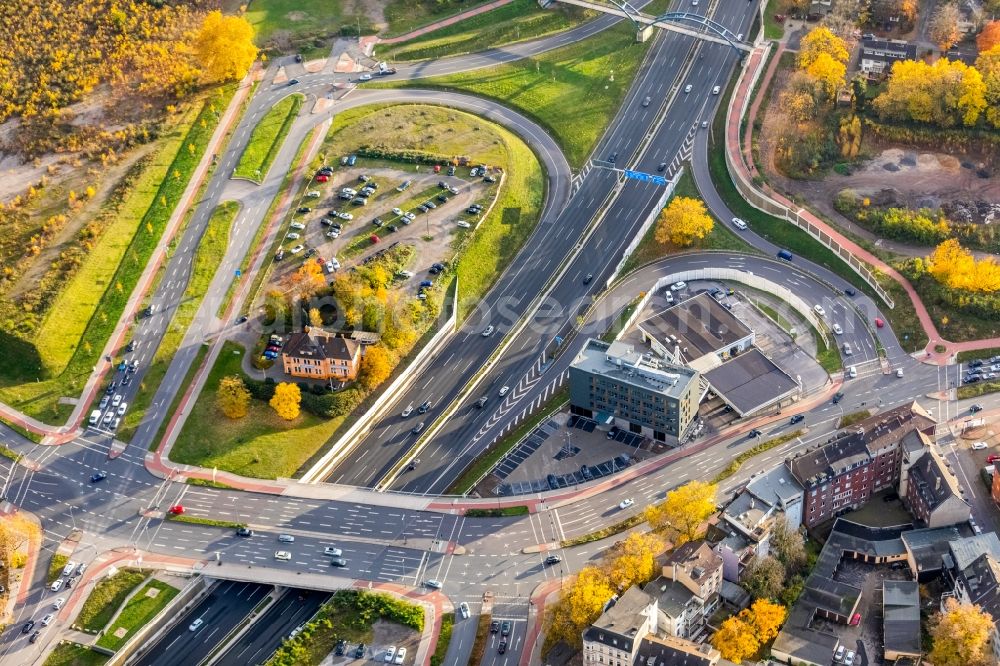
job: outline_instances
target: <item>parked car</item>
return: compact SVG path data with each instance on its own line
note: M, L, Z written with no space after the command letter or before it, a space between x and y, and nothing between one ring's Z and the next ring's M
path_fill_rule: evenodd
M458 227L462 228L467 229L471 228L472 225L468 222L463 220L460 220L456 223Z

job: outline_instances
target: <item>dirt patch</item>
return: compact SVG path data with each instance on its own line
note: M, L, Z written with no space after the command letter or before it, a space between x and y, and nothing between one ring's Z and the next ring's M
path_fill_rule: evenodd
M387 4L387 0L349 0L345 14L360 14L367 18L377 32L384 30L388 25L385 15L385 9Z
M290 21L298 22L299 21L303 21L308 19L308 15L304 12L298 11L288 12L285 16Z
M372 648L375 652L377 659L384 658L384 653L388 646L396 646L397 650L404 646L408 653L406 661L409 662L419 646L420 634L409 627L379 619L373 624L373 643Z

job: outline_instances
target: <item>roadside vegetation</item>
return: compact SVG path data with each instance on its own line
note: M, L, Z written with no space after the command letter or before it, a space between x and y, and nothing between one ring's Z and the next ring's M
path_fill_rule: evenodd
M20 337L9 345L0 345L0 363L6 375L0 397L4 402L41 420L55 423L64 420L72 410L72 405L60 404L59 397L78 395L97 361L187 184L204 151L218 120L217 116L227 105L236 87L228 86L218 90L198 107L191 108L177 125L159 155L159 161L152 161L121 201L109 204L107 225L76 272L61 284L44 319L24 331L13 326L8 329Z
M542 8L533 0L515 0L505 6L474 16L407 41L377 46L375 54L379 59L391 61L409 61L431 59L480 51L487 47L494 48L507 44L537 38L571 28L593 18L597 13L575 7L565 6Z
M1000 392L1000 381L993 380L991 381L983 381L971 384L960 386L957 390L957 395L958 399L966 399L973 398L992 393Z
M230 229L239 211L239 203L231 201L220 204L211 217L193 258L191 274L186 290L157 349L149 368L145 373L139 387L116 435L122 441L130 441L146 412L173 358L196 315L205 294L225 254L228 243Z
M73 624L73 628L87 633L96 634L105 628L115 613L128 596L134 590L146 579L147 575L139 570L127 569L121 569L114 576L103 578L97 583L87 598Z
M61 641L49 655L44 662L43 666L103 666L110 658L86 646L67 641Z
M800 429L779 436L760 443L736 456L725 469L719 472L713 480L713 483L718 483L732 476L737 473L745 462L760 454L787 442L802 436L805 431Z
M124 607L118 616L97 641L98 646L117 651L139 630L159 614L176 595L179 591L177 588L157 580L152 580L134 595Z
M455 619L455 612L447 613L442 616L441 626L434 652L431 656L430 661L431 666L442 666L450 643Z
M60 577L63 569L69 560L68 556L62 554L56 553L51 558L46 580L46 582L50 584Z
M634 30L630 26L622 24L572 45L511 63L448 76L424 78L410 82L385 82L373 85L380 87L413 86L423 88L434 87L460 90L496 99L535 119L553 133L571 166L580 168L616 113L649 47L649 43L636 43Z
M372 627L375 621L380 619L396 623L419 633L424 630L424 610L419 606L386 594L355 590L343 590L334 594L331 600L320 609L315 618L304 626L302 630L295 638L285 641L273 656L266 662L267 666L314 666L320 664L333 650L337 641L341 639L357 643L371 643L373 639Z
M300 94L293 94L274 105L257 124L234 172L234 176L248 179L260 183L266 178L270 168L304 102L304 96Z

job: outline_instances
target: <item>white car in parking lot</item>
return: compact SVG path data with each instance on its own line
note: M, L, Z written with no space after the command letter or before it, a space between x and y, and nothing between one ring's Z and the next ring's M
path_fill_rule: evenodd
M395 206L392 210L392 213L397 216L402 216L404 215L403 211L399 208Z
M412 222L412 221L416 219L416 215L411 212L407 212L402 215L406 218L406 219Z
M325 233L326 237L334 239L338 238L340 235L340 231L336 230L332 230Z
M462 220L461 220L457 222L457 226L461 228L465 228L466 229L471 228L471 224L469 222Z
M299 222L293 222L289 225L291 229L299 230L303 230L305 229L305 225Z
M300 238L300 234L293 232L291 232L286 235L286 239L293 240L297 240Z
M682 281L678 281L670 286L670 290L675 292L680 291L686 288L686 282Z
M297 254L303 251L304 250L304 246L300 244L295 246L290 250L291 254Z

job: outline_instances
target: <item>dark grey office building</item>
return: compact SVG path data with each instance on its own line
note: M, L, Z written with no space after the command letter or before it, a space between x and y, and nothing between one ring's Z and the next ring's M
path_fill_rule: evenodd
M586 416L604 424L613 424L625 430L660 441L679 437L695 417L701 395L699 373L689 368L672 364L660 359L650 358L634 350L632 345L621 342L608 344L591 338L569 368L571 410L575 414Z

